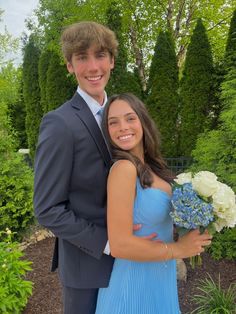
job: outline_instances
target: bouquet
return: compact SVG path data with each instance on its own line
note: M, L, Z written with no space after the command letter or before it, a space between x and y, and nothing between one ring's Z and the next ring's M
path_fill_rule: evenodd
M180 234L183 234L189 230L194 229L198 229L203 232L207 229L212 234L219 232L225 227L233 228L236 224L236 211L235 194L231 188L225 184L218 181L217 177L214 173L207 171L201 171L193 175L191 172L179 174L175 180L175 184L172 199L172 203L174 210L170 214ZM195 264L201 265L201 258L199 254L198 256L190 258L190 265L194 268Z

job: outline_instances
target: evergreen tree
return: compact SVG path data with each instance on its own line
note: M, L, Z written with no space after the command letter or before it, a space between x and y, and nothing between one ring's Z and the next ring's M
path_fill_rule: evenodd
M236 62L234 62L236 55L236 11L235 11L232 18L229 30L226 47L224 64L226 65L224 73L224 79L221 85L221 92L222 110L219 117L220 124L219 122L217 129L203 134L199 138L197 142L196 148L193 152L194 161L195 161L193 170L209 170L216 173L222 181L230 185L236 193L236 123L235 125L236 117Z
M26 111L26 130L28 145L29 150L30 148L30 155L33 162L38 137L39 127L41 121L42 115L42 109L40 103L40 93L38 77L38 65L40 52L38 47L35 44L32 34L29 39L24 48L23 69L23 95Z
M45 49L41 54L39 60L39 70L38 68L39 76L40 95L41 106L43 111L43 113L47 113L49 111L48 108L48 104L46 95L47 77L47 73L51 56L51 52L47 49Z
M71 98L76 89L76 84L72 76L69 75L65 65L61 64L61 60L59 55L55 52L51 52L51 55L47 73L46 88L46 95L47 107L45 107L49 111L55 109L61 105L67 100Z
M26 127L25 123L26 117L26 113L24 101L23 96L23 81L21 80L19 89L18 94L19 95L17 101L13 104L8 105L10 120L13 128L16 132L17 141L17 148L24 148L28 147L26 131Z
M225 64L226 70L232 68L232 66L236 67L236 10L235 10L232 17L229 30L226 47L225 54Z
M232 70L232 67L236 67L236 9L233 13L228 34L225 52L224 57L224 59L215 66L215 72L216 76L215 85L214 89L216 90L216 98L214 102L213 109L213 123L212 128L214 129L218 127L220 122L219 120L219 116L223 108L224 103L220 100L221 88L221 86L228 72Z
M110 95L125 92L129 92L133 93L138 97L142 98L142 90L138 74L135 70L132 72L127 70L127 50L125 46L124 36L122 30L122 21L120 11L117 2L112 2L106 13L107 17L107 26L115 32L117 39L119 43L118 55L115 59L115 67L111 74L110 79L106 88L108 95Z
M212 112L212 106L214 96L213 81L213 74L214 72L212 54L206 31L201 19L199 19L195 28L188 47L183 75L180 85L180 93L182 102L181 111L180 140L180 153L185 156L190 156L192 150L195 146L197 136L211 125L211 121L210 116Z
M211 120L211 124L210 128L212 129L216 129L220 123L219 118L220 114L222 110L222 102L220 98L221 92L221 84L223 83L225 74L226 74L223 62L223 60L221 60L214 65L213 82L213 92L214 90L212 97L213 97L212 106L211 110L212 110Z
M154 54L150 69L150 74L148 84L148 93L147 104L151 114L156 123L161 134L162 142L162 152L165 157L176 157L178 153L177 119L178 115L179 104L178 87L178 71L177 60L175 52L174 43L169 32L163 32L161 31L158 36Z

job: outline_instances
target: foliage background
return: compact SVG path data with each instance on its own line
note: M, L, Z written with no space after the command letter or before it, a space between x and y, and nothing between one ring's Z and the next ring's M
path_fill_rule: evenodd
M65 26L79 21L92 20L108 25L115 32L120 44L116 65L107 88L108 95L119 92L131 91L144 100L162 134L162 152L165 157L177 157L186 156L193 157L192 171L209 170L215 172L220 180L228 184L236 191L236 23L235 0L191 0L187 1L153 0L56 0L39 0L39 4L34 13L34 18L28 18L27 25L30 35L22 36L23 52L23 62L17 69L5 57L6 53L15 49L19 43L19 39L15 39L6 31L0 35L0 230L12 229L14 237L19 241L30 224L34 223L32 202L33 180L33 171L18 152L18 148L29 148L32 164L34 159L40 122L43 115L59 106L74 93L76 86L74 78L68 75L60 48L60 35ZM21 255L16 245L6 243L0 233L0 265L6 265L8 272L0 272L0 311L21 310L31 292L32 285L21 281L21 277L30 269L28 264L21 264ZM215 237L209 252L215 258L235 259L236 228L225 230Z

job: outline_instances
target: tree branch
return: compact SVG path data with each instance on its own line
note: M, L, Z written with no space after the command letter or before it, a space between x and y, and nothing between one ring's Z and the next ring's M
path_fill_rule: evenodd
M173 24L172 20L173 16L173 1L171 0L168 1L167 14L167 27L173 34Z
M138 71L140 79L142 86L143 91L146 91L146 83L145 70L143 60L143 55L142 51L138 46L137 41L137 37L136 32L132 26L131 24L130 29L130 37L134 53L135 57L136 64L138 68Z
M230 19L232 18L232 14L229 15L225 18L219 21L219 22L215 24L211 27L206 30L209 31L210 31L216 27L220 26L218 25L227 24L225 22Z
M186 1L184 0L182 0L180 3L178 13L176 19L176 26L174 32L174 37L177 38L179 37L181 25L182 16L183 14Z

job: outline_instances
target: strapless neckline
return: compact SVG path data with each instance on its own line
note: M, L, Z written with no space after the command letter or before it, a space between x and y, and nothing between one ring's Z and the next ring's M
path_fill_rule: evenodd
M166 195L170 200L172 196L170 195L169 194L169 193L159 188L150 186L150 187L143 188L141 185L139 178L138 177L137 181L139 185L140 188L145 191L146 190L151 190L158 191L164 195Z

